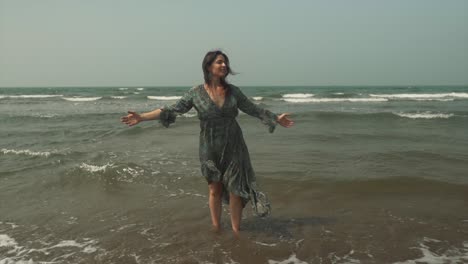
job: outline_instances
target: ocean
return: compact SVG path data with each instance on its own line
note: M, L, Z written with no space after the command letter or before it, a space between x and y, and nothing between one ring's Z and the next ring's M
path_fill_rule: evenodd
M260 120L242 113L237 117L245 138L260 187L270 197L272 216L265 218L254 217L249 203L244 211L240 239L235 239L231 231L228 207L224 205L222 219L223 230L220 234L212 233L208 202L208 187L200 171L198 152L199 121L194 108L180 117L167 129L157 121L147 121L131 128L119 121L129 111L146 112L175 102L189 87L86 87L0 88L0 264L39 263L250 263L284 264L343 263L468 263L468 86L265 86L259 87L239 86L253 102L276 113L289 113L295 124L290 129L278 126L272 134Z

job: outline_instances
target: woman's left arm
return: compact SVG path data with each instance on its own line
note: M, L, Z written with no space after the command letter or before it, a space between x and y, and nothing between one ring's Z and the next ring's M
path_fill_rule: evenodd
M276 124L279 123L284 126L288 127L292 125L291 121L286 117L290 113L286 113L279 115L276 114L267 109L262 108L254 103L246 96L242 92L237 86L231 85L232 91L235 96L236 96L238 108L247 114L259 118L263 123L269 127L269 132L273 133L276 127Z

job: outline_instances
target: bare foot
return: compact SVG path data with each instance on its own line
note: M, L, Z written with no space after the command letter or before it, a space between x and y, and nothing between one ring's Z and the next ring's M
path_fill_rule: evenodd
M238 230L233 230L234 237L237 239L240 239L240 231Z

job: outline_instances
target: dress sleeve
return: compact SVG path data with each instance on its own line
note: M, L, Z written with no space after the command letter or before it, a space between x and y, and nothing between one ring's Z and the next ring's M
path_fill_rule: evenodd
M177 114L178 115L180 115L185 113L189 111L193 106L193 89L192 89L188 91L178 100L178 101L171 105L165 105L161 108L160 109L162 110L160 114L159 120L162 125L167 128L170 124L175 122Z
M263 124L267 125L270 133L273 133L276 127L277 123L277 119L278 115L253 103L237 86L231 85L233 92L236 96L238 108L247 114L260 119Z

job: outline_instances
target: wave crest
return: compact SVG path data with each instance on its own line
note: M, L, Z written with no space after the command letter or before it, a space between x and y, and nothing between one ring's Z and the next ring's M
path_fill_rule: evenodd
M447 114L443 113L421 112L423 113L407 113L399 112L395 114L401 117L404 117L414 119L430 119L441 118L446 119L451 117L455 115L451 113Z
M64 100L78 102L91 101L95 101L100 99L103 97L63 97Z
M155 100L177 100L183 97L179 96L147 96L148 99Z
M298 103L317 103L336 102L385 102L389 100L385 98L296 98L294 99L280 99L287 102Z
M52 154L57 152L55 151L50 152L48 151L32 151L28 149L22 150L8 149L2 148L0 151L4 154L13 154L20 155L35 156L48 157Z

